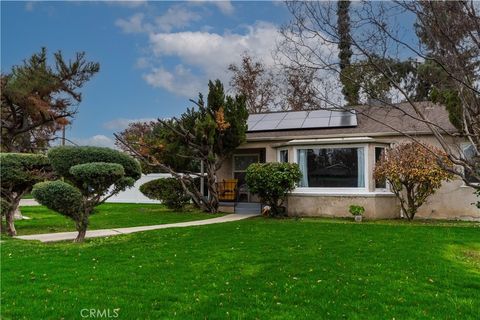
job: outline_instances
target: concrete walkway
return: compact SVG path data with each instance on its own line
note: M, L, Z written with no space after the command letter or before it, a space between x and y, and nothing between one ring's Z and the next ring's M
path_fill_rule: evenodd
M32 199L21 199L19 205L20 206L38 206L40 205L36 200Z
M197 226L229 222L237 221L260 215L255 213L245 213L243 214L230 214L220 217L202 220L190 221L185 222L147 226L143 226L111 229L103 229L87 231L86 238L102 237L133 233L138 232L161 229ZM73 240L77 237L77 232L62 232L60 233L38 234L32 235L18 236L14 238L26 240L38 240L42 242L51 242L69 240Z

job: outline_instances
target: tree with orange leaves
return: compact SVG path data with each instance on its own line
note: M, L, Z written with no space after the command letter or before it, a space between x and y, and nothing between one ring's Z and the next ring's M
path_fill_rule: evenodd
M375 179L388 181L390 185L391 190L399 200L403 214L409 220L413 219L418 209L426 200L430 195L434 194L437 189L441 187L442 182L452 179L454 176L443 168L452 168L452 164L445 153L439 149L432 146L426 145L420 146L414 143L403 143L395 146L386 150L382 157L375 167L374 174Z
M73 60L65 61L60 50L54 54L54 66L50 66L47 62L47 50L43 47L40 52L32 55L28 60L24 60L22 65L14 66L9 74L1 74L1 152L30 152L45 149L53 138L56 132L69 123L77 111L75 107L82 101L82 95L78 90L99 71L99 63L86 61L84 52L77 53Z

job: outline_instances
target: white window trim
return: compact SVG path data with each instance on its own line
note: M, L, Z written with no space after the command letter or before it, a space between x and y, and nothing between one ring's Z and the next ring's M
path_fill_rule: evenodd
M462 156L465 156L465 153L466 149L472 145L470 142L462 142L460 145L461 150L463 154ZM461 187L464 188L471 188L471 186L467 185L463 179L461 179L462 183ZM475 185L480 185L480 183L472 183ZM462 166L461 170L464 171L463 167Z
M372 171L371 173L374 184L374 188L375 192L380 192L391 193L391 189L388 180L385 181L385 188L377 188L376 186L376 182L373 176L373 174L376 164L377 164L376 159L376 148L383 148L385 151L388 147L388 145L383 145L375 144L374 146L373 144L374 150L374 154Z
M290 193L295 194L343 194L347 195L358 194L369 194L368 188L370 181L370 175L368 171L369 156L368 153L368 144L333 144L331 145L305 145L297 146L293 147L293 162L298 164L298 158L297 154L298 149L324 149L347 148L364 148L364 174L365 180L364 187L348 188L339 188L317 187L297 187Z
M281 162L281 158L280 155L281 151L287 151L288 155L288 162L291 162L291 157L290 153L289 148L285 147L281 148L278 148L277 151L277 162Z

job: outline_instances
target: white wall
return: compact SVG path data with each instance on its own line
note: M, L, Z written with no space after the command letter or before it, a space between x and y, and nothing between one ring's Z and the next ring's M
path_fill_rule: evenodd
M136 182L134 186L110 198L105 202L116 203L160 203L160 201L150 199L146 197L139 191L139 187L143 184L149 181L161 178L167 178L172 176L166 173L164 174L150 174L144 175L138 180Z

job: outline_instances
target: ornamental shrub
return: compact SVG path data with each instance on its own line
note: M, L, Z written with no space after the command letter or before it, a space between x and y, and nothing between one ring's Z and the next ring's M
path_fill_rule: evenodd
M427 145L422 146L416 143L411 142L397 145L391 148L386 149L379 162L377 162L374 172L374 177L379 180L386 179L389 183L392 191L400 201L401 208L403 213L408 220L412 220L418 209L426 200L430 195L434 194L437 189L441 187L443 181L447 181L453 178L453 175L446 171L443 167L450 167L453 171L453 165L447 157L446 154L437 148Z
M141 169L139 163L131 157L119 151L107 148L95 147L81 147L63 146L51 149L47 154L53 168L58 175L64 178L64 182L60 180L40 183L33 188L32 195L40 203L53 210L74 220L78 234L75 242L83 242L89 222L89 218L95 207L104 202L110 197L127 188L133 186L134 182L141 177Z
M0 160L1 199L1 215L5 217L7 224L7 235L16 236L16 230L14 224L14 216L15 212L18 208L19 202L24 195L31 191L35 183L46 180L52 176L52 170L48 159L45 155L39 154L15 153L0 153Z
M140 191L147 197L151 199L160 200L164 204L170 209L177 210L181 210L186 205L190 202L190 198L185 192L181 184L181 182L174 178L162 178L150 181L140 186Z
M252 164L247 168L246 175L246 181L250 192L257 194L263 203L270 206L270 216L277 216L281 214L280 207L282 207L286 199L289 192L293 190L301 178L302 174L297 164L291 163L256 163Z

